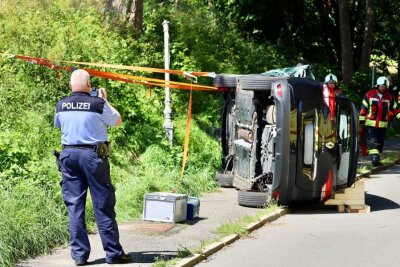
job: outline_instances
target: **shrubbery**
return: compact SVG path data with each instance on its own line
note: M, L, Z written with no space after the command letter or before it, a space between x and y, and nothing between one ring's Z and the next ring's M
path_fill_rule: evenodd
M171 23L171 68L196 71L200 70L220 72L260 72L276 63L278 58L271 47L259 46L240 38L236 31L217 27L215 19L207 12L206 6L199 2L195 6L187 5L184 10L174 14L168 6L159 6L155 1L146 3L145 29L139 41L134 39L129 29L116 27L114 23L104 21L102 9L80 1L71 6L69 0L45 1L32 0L28 1L2 1L0 12L0 51L47 58L57 61L66 60L113 63L154 67L163 67L162 21L167 18ZM51 153L52 149L60 147L60 131L53 128L54 106L59 99L69 94L68 83L69 73L61 71L58 79L54 70L16 59L3 56L0 61L0 266L12 266L18 260L48 252L51 247L68 242L67 211L63 204L59 184L61 177L55 165L55 160ZM222 98L218 93L194 93L193 115L188 162L184 176L180 178L188 100L189 92L177 91L172 92L174 126L175 130L174 148L170 149L163 132L164 89L154 88L151 98L147 96L147 87L93 78L92 85L107 88L110 101L121 113L124 121L122 126L110 130L110 138L113 142L112 175L117 191L117 208L118 220L127 220L140 217L144 193L151 191L176 191L194 195L215 189L213 175L220 165L219 120ZM88 206L88 222L93 226L94 217ZM202 78L200 82L211 84L211 79ZM189 20L187 12L195 14Z

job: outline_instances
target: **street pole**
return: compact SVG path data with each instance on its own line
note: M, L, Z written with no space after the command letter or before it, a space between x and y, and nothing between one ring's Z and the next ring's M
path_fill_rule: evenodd
M170 90L169 86L165 86L165 99L164 103L165 103L164 115L165 119L164 121L163 128L165 129L168 140L169 140L170 145L171 149L173 145L173 124L171 120L171 116L172 112L171 105ZM162 26L163 24L164 38L164 54L165 64L164 68L169 71L170 63L169 40L169 22L166 20L164 20ZM169 73L165 73L165 80L167 85L168 85L170 80L170 76Z

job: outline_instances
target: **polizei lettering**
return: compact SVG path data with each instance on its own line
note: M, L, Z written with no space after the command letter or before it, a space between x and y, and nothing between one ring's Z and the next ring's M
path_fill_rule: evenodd
M67 103L62 103L62 105L61 109L64 110L90 110L90 103L84 102L65 102Z

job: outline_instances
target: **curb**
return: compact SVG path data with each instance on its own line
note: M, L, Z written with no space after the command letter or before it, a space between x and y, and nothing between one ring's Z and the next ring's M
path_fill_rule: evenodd
M239 239L240 239L240 234L233 234L223 238L219 241L213 243L209 245L204 248L201 254L197 254L191 255L181 259L175 266L180 267L191 267L195 265L221 249ZM286 214L290 212L289 208L279 208L278 210L270 214L268 214L262 217L257 221L249 224L245 226L248 233L250 233L266 224L271 222Z
M183 258L174 266L181 267L191 267L206 259L206 258L237 240L241 238L239 234L233 234L223 238L219 241L213 243L205 247L201 253L195 254ZM279 208L278 210L270 214L268 214L262 217L257 221L246 225L246 229L248 233L250 233L258 229L268 223L270 223L283 216L290 212L290 208ZM363 178L369 178L371 174L374 174L380 172L393 166L400 163L400 158L392 163L384 166L380 166L373 169L360 175L356 176L356 180L359 180Z

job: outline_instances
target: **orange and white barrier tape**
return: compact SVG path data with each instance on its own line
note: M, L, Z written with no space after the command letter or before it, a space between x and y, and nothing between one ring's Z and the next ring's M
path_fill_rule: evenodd
M143 67L134 66L118 65L113 64L95 63L84 62L72 61L61 61L61 62L69 64L82 65L96 67L113 68L123 70L141 71L145 72L160 73L165 73L181 75L186 76L192 75L196 77L215 77L215 73L213 72L190 72L184 71L155 68Z

